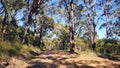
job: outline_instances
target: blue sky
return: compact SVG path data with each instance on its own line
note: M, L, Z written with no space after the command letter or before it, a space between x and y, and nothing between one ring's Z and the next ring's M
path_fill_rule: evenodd
M97 27L97 33L100 39L102 39L106 37L106 29L105 28L99 29L100 25L104 22L102 21L100 21Z

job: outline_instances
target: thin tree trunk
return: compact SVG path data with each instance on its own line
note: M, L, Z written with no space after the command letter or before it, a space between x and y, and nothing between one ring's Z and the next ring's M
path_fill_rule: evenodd
M30 10L29 12L27 24L27 28L26 26L25 31L23 38L22 43L26 43L25 42L29 40L27 39L26 38L30 27L30 23L32 18L30 17L32 17L30 13ZM28 10L29 10L29 9L28 8Z
M75 31L74 26L74 18L73 5L73 0L71 0L71 20L70 33L70 52L74 52L75 45L74 42L74 29Z
M96 29L96 25L93 25L93 38L92 49L95 50L96 46L96 33L97 35Z
M31 12L29 6L30 6L28 1L27 5L28 3L28 16L27 25L25 29L25 34L24 32L22 43L26 43L25 42L29 40L27 39L26 39L30 26L30 25L32 18Z
M42 39L42 30L43 30L41 25L40 32L40 33L39 37L40 35L39 39L40 43L39 44L41 47Z
M34 22L34 34L33 41L34 39L34 44L38 42L35 41L37 41L36 36L37 38L37 34L36 31L37 33L36 28L36 22L37 24L36 18L36 14L34 14L34 19L35 17Z
M94 15L91 19L91 20L93 23L93 40L92 45L92 49L95 50L96 46L96 38L97 40L96 35L97 35L96 28L97 25L94 21L95 17L94 19ZM96 0L92 6L92 12L95 12L94 6L96 2Z
M27 38L26 40L28 32L30 27L30 25L26 27L25 30L25 34L24 32L22 43L27 43L25 42L29 40Z
M107 40L109 36L108 35L108 30L109 32L108 26L109 28L108 18L108 14L106 12L106 32Z

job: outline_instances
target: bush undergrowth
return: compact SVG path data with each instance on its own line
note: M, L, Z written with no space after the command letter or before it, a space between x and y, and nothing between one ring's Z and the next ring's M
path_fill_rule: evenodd
M24 55L25 54L30 53L28 52L32 49L35 49L35 47L33 48L32 46L24 45L26 44L23 45L19 43L13 42L3 41L1 42L0 43L0 59L5 59L5 58L14 56L19 57Z
M98 40L97 45L96 52L99 53L99 56L111 59L115 60L113 59L118 60L120 60L120 41L119 40L111 39L101 39L103 40Z

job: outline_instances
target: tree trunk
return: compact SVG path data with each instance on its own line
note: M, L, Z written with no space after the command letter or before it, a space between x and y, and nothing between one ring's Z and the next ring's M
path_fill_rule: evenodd
M24 43L29 40L26 39L30 26L30 23L32 18L31 13L29 7L28 9L29 13L28 17L27 26L25 29L25 32L23 38L22 43Z
M95 18L93 16L91 20L93 23L93 40L92 45L92 49L95 50L96 46L96 34L97 36L96 28L97 24L94 22ZM94 12L95 11L94 6L93 4L92 8L92 12Z
M25 30L25 31L22 42L23 44L26 43L28 43L28 40L27 38L26 40L29 29L30 25L26 27ZM27 41L27 42L26 42L26 41Z
M106 11L106 34L107 40L109 37L109 33L108 35L109 28L108 17L108 15Z
M40 32L40 36L39 34L40 38L39 36L39 43L40 41L39 45L41 46L42 40L42 34L43 30L42 32L43 29L41 25Z
M92 49L95 50L96 46L96 33L97 35L96 29L96 25L93 25L93 40L92 45Z
M74 29L75 31L74 26L74 18L73 5L73 0L71 0L71 5L70 3L71 7L71 17L70 15L71 19L70 32L70 52L74 52L75 45L74 42Z
M37 21L36 20L36 14L34 14L34 19L35 17L34 22L34 37L33 38L34 42L32 42L36 45L35 43L38 43L35 41L37 41L36 37L37 37L36 25Z

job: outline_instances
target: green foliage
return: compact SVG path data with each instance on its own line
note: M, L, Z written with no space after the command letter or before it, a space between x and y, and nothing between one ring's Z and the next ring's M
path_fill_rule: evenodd
M102 39L97 41L97 46L96 51L100 53L100 56L107 57L113 59L120 59L120 49L119 42L120 40L112 39Z
M90 49L90 43L91 45L90 40L88 40L81 38L76 38L75 41L75 47L76 45L75 49L77 52L81 52L86 51Z
M38 29L44 37L44 35L45 35L54 29L54 23L55 23L52 17L51 17L44 15L41 17L40 17L39 21L38 25L39 23Z
M75 39L75 45L81 46L85 46L85 43L83 39Z
M54 39L55 45L57 48L57 49L64 50L68 50L69 44L69 28L68 30L69 27L65 24L56 23L55 25L54 32L55 36L56 34L56 38L54 38L55 40ZM56 44L56 42L57 42L57 43Z
M26 45L21 45L20 43L12 42L4 41L3 43L1 40L0 45L0 59L1 59L13 56L18 56L18 57L25 54L25 53L30 51L30 47Z
M45 39L43 40L44 44L43 46L45 47L42 47L42 49L47 50L51 50L55 49L55 45L52 40L48 39Z
M25 2L22 0L5 0L4 3L5 1L6 5L5 4L7 11L12 12L12 10L15 10L16 11L24 7L22 6L25 6Z
M53 42L55 46L54 48L58 50L60 50L60 39L56 38L52 40L54 41Z
M98 40L97 43L97 45L102 46L105 44L104 40Z

